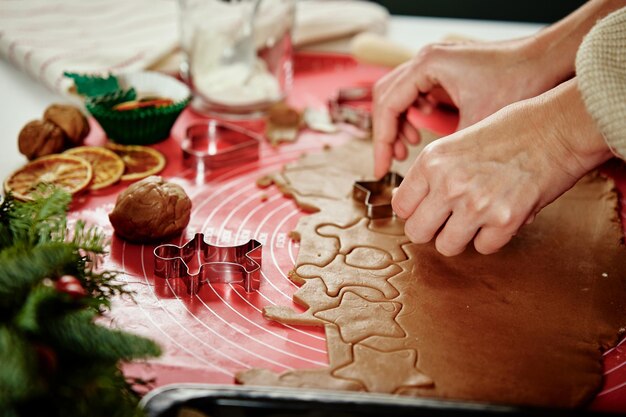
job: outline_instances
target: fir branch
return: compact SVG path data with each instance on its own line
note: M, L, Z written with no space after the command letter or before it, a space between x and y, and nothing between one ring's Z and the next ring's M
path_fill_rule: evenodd
M60 317L41 317L45 324L42 329L55 346L61 347L79 356L89 357L93 360L114 361L153 357L161 354L160 348L152 341L142 337L103 327L93 323L94 313L86 310L72 312Z
M40 316L43 314L52 314L54 310L63 308L63 300L61 300L59 292L54 288L43 285L39 285L31 291L26 300L14 319L15 326L21 331L31 335L35 335L40 332Z
M72 272L77 278L81 279L82 284L92 298L95 303L87 302L98 311L101 313L110 308L110 301L113 297L127 295L132 296L132 292L125 289L124 283L115 283L119 273L115 271L102 271L101 267L102 258L107 252L108 241L106 235L97 228L93 227L87 228L83 221L78 221L75 225L69 244L73 245L82 256L76 265L76 270Z
M62 240L66 229L66 215L71 199L71 195L62 189L49 186L41 185L34 195L34 200L27 202L14 201L12 207L9 211L9 226L14 242L20 242L34 246L40 243Z
M96 361L84 362L77 362L75 358L61 358L59 365L68 370L61 375L58 375L57 386L63 386L62 390L55 390L50 393L50 403L54 404L54 415L65 417L66 416L113 417L136 417L145 415L143 410L138 407L139 398L117 366ZM40 415L50 417L49 409L43 411Z
M110 271L96 272L87 270L84 277L83 286L96 302L94 309L100 313L103 313L110 308L110 300L115 297L129 296L132 299L134 292L126 289L125 283L116 281L119 273L115 271Z
M46 277L53 277L62 275L69 265L76 262L78 257L73 248L63 243L53 242L39 245L31 249L22 247L18 245L7 248L0 252L0 309L15 308L25 301L26 296L33 286L39 283Z
M36 355L32 346L16 332L5 326L0 326L0 333L0 374L0 410L10 410L14 403L24 400L30 396L37 390L38 386L37 364Z
M68 233L66 216L71 196L64 191L43 186L34 201L20 202L8 196L0 205L0 416L115 416L132 417L144 414L137 406L138 396L119 368L120 361L160 355L160 348L151 340L98 325L94 321L100 311L110 306L110 298L131 293L115 280L118 273L101 269L99 262L106 253L108 243L104 234L94 227L87 228L81 220ZM89 295L78 298L55 287L54 280L65 274L74 275Z
M75 247L87 253L98 254L104 254L108 243L105 234L95 227L86 228L85 222L81 220L78 220L75 225L71 242Z

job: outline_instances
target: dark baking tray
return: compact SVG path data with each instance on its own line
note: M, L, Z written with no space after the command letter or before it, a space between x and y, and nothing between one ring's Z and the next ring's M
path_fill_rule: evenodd
M177 417L182 408L199 411L210 417L244 417L248 416L279 417L304 416L313 417L418 416L485 416L494 415L517 416L599 416L615 415L581 410L569 410L522 407L406 397L383 394L341 392L307 389L299 389L268 387L250 387L196 384L173 384L154 389L142 399L141 404L148 417Z

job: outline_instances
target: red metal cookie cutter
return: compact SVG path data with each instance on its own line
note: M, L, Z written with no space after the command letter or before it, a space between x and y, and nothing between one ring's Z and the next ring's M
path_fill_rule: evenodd
M340 89L335 97L329 100L328 105L331 120L336 123L348 123L364 130L371 130L372 124L371 111L367 108L356 106L357 103L372 102L372 91L370 87L352 87Z
M403 177L394 172L389 172L381 179L377 181L355 181L353 188L353 198L365 204L367 217L374 219L390 217L395 216L391 204L391 191L402 183Z
M262 139L260 135L238 126L213 120L192 125L187 128L186 135L181 144L184 165L195 168L201 168L205 170L214 169L230 165L251 162L259 159L259 145Z
M262 244L253 238L244 244L236 246L217 246L205 242L203 233L197 233L194 238L182 246L167 244L157 246L154 250L154 271L156 276L167 279L181 278L187 287L188 293L193 294L198 292L200 285L206 282L239 284L249 293L258 290L260 283L262 256ZM199 265L198 273L190 273L189 266L193 261Z

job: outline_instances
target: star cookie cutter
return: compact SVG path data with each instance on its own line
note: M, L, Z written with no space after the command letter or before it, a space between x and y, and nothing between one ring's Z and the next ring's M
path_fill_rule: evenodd
M182 246L170 244L165 244L158 246L154 249L154 272L156 276L167 279L181 278L187 287L188 293L196 294L204 282L219 283L240 284L248 294L259 289L260 282L262 255L262 245L259 241L251 239L245 244L233 246L219 246L206 243L202 233L197 233L194 238ZM189 264L195 260L199 266L198 273L190 273Z
M384 177L376 181L355 181L353 188L353 198L358 201L362 202L366 207L366 216L372 219L391 217L395 216L391 204L391 196L392 190L401 184L403 177L395 172L388 172Z
M372 100L372 91L370 87L352 87L340 89L335 97L328 101L328 107L332 122L338 123L348 123L367 131L372 129L372 122L371 111L365 108L354 106L359 102L367 102Z
M198 170L209 170L231 165L235 163L240 164L259 160L259 148L262 137L258 134L238 126L213 120L190 125L187 129L185 136L182 141L181 146L183 154L183 164L188 167L196 168Z

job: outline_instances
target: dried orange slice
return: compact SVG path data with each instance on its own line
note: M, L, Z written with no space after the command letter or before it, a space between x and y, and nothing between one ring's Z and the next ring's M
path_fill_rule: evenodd
M20 200L32 200L31 194L36 190L39 184L51 184L59 187L73 194L83 190L89 186L93 176L93 170L89 162L79 157L71 155L56 154L42 157L32 161L16 171L5 180L4 187L6 192L12 192L14 197Z
M165 157L160 152L148 147L136 145L122 145L110 143L106 146L121 157L125 165L125 171L121 178L122 180L127 181L137 180L159 173L165 167L166 161Z
M121 157L112 151L101 147L87 146L80 146L66 151L63 153L81 157L90 163L93 169L93 179L89 189L92 190L98 190L113 184L119 180L124 173L125 165Z

